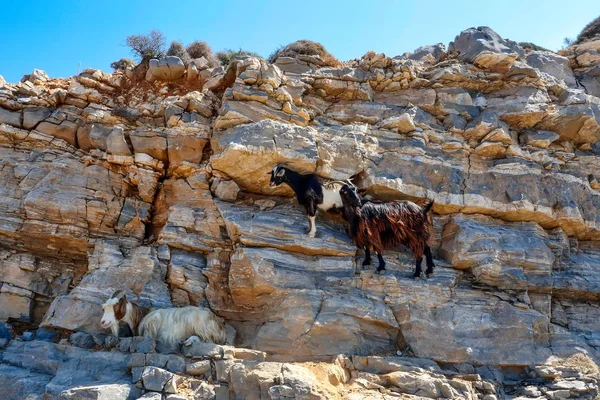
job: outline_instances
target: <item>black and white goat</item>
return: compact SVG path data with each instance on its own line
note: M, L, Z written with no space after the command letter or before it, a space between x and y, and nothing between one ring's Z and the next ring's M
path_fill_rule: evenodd
M325 182L315 174L301 174L284 166L288 163L283 162L275 166L270 173L271 176L270 181L270 186L278 186L284 183L288 185L294 191L299 204L305 207L307 214L309 227L307 233L309 237L315 237L316 231L316 226L315 221L317 209L325 211L330 211L343 208L343 206L340 196L341 182Z
M382 256L382 252L403 244L409 247L416 261L415 278L420 278L422 259L425 254L427 267L426 274L428 278L433 272L434 264L430 248L427 243L430 234L429 229L429 220L427 214L433 205L433 201L429 201L423 208L410 201L401 201L381 202L361 199L355 186L345 185L340 189L340 194L343 204L343 213L348 225L349 234L357 246L365 249L365 259L362 266L371 265L370 246L376 251L379 262L377 274L385 270L385 262Z
M226 340L226 333L223 320L207 308L191 306L176 308L166 308L150 311L126 299L124 291L118 290L103 304L104 314L101 320L101 326L105 328L111 328L113 335L118 336L118 325L121 320L126 321L134 334L149 337L167 344L172 345L182 342L192 336L196 336L202 341L210 342L218 344L224 344Z

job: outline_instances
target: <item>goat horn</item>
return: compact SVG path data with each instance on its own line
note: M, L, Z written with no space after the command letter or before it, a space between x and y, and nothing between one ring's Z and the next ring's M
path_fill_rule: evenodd
M119 289L120 290L116 290L111 296L111 298L120 298L125 297L125 292L123 290Z

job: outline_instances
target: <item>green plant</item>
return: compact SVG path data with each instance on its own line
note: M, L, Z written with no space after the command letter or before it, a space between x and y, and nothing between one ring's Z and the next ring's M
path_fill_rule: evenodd
M576 43L580 43L592 39L600 39L600 17L598 17L592 21L585 26L582 30L577 37Z
M243 50L240 48L239 50L225 49L227 50L220 51L215 54L216 58L220 61L221 65L226 66L230 63L231 59L236 56L248 56L257 57L262 59L263 58L259 55L257 53Z
M567 47L573 44L575 41L574 39L567 37L566 36L563 40L563 46L566 47Z
M279 47L269 56L268 61L273 64L279 57L291 57L295 58L299 55L318 55L326 66L340 66L341 62L331 55L321 43L305 40L298 40L283 47Z
M126 44L131 48L131 52L143 63L153 58L161 58L164 54L165 40L164 35L160 31L153 29L148 35L132 35L127 37Z

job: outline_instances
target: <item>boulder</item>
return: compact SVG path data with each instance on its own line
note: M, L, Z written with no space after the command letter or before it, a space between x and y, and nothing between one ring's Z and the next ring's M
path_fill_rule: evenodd
M156 79L167 81L176 80L180 78L184 75L185 71L185 65L179 57L175 56L169 56L158 59L151 59L149 62L149 71L152 76Z
M419 47L412 52L408 54L408 58L412 60L422 60L425 56L430 56L436 61L440 61L441 57L446 54L446 46L441 43L436 43L438 44L423 46Z
M567 86L572 87L576 86L575 78L568 59L555 53L547 51L532 51L527 54L526 59L528 64L542 72L554 77L565 82Z
M79 387L66 390L60 393L60 398L63 399L80 400L84 399L89 400L133 400L138 398L141 393L141 390L130 384L109 384L105 385Z
M507 72L514 61L518 58L524 56L524 51L517 43L511 40L504 39L489 27L480 27L476 28L470 28L461 32L449 45L448 52L458 52L461 60L472 63L479 67L495 72Z

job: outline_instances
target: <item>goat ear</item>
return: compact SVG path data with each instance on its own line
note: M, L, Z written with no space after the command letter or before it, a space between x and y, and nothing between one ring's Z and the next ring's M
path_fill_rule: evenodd
M285 174L285 170L282 168L280 168L276 175L276 176L281 177Z
M124 318L124 317L126 313L126 307L127 301L125 297L121 297L118 303L114 305L114 310L115 318L119 321Z

